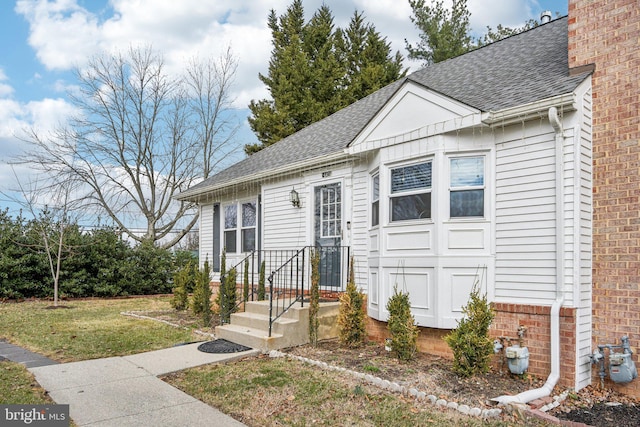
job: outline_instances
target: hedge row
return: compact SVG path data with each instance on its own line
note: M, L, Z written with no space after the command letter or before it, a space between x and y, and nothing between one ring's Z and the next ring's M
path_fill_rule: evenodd
M65 227L59 289L59 296L64 297L116 296L171 293L174 272L193 257L188 251L175 253L146 244L133 247L121 239L114 229L107 227L84 232L76 224ZM46 229L51 242L57 244L59 226L45 213L35 220L27 220L21 217L13 218L6 211L0 211L0 299L29 298L45 298L53 296L53 281L48 258L41 232Z

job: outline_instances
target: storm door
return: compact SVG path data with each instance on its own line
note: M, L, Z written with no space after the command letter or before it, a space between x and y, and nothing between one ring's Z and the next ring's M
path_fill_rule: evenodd
M315 214L314 218L315 238L315 246L320 252L320 286L324 288L331 287L341 287L341 258L342 224L342 208L341 183L334 183L315 187Z

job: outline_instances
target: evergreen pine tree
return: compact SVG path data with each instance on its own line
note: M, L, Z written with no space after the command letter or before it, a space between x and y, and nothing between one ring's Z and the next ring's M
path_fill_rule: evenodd
M399 52L392 59L389 45L379 34L371 24L365 24L362 15L356 12L352 21L352 34L334 26L332 13L328 6L322 5L308 22L304 22L304 10L301 0L295 0L279 18L272 9L267 22L271 30L273 48L267 75L258 75L270 92L271 99L252 100L249 106L252 114L248 122L261 143L245 146L245 153L252 154L335 112L406 74L402 69L402 57ZM350 91L348 86L353 83L355 87Z
M337 45L337 49L342 52L341 57L344 57L345 70L342 100L344 106L350 104L381 88L405 75L402 64L403 59L398 51L392 58L390 44L376 30L374 26L365 22L363 14L355 11L346 30L337 31L340 40Z

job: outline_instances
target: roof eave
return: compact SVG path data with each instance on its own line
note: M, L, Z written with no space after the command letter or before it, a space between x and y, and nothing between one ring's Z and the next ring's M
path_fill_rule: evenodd
M576 111L576 96L574 92L570 92L529 103L494 111L490 111L483 114L482 122L491 127L500 127L534 119L546 117L549 107L555 107L562 112Z
M219 184L215 184L198 189L194 191L187 190L175 196L176 200L197 202L205 195L209 193L222 191L229 188L251 182L261 181L278 176L294 174L308 169L312 167L320 167L347 159L351 156L345 151L341 151L330 154L305 160L297 163L288 164L275 169L260 172L255 174L239 177Z

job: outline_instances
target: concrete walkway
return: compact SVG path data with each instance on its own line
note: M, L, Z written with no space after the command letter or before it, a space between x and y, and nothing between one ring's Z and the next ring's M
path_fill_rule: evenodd
M211 354L197 351L198 342L156 351L121 357L115 357L29 368L38 382L49 394L57 404L70 404L70 416L78 426L122 427L133 426L200 426L235 427L244 425L219 411L160 380L157 376L205 364L225 362L260 353L256 350L229 354Z
M18 346L8 343L4 340L0 340L0 361L5 359L22 364L28 368L57 364L58 362L36 353L30 351Z

